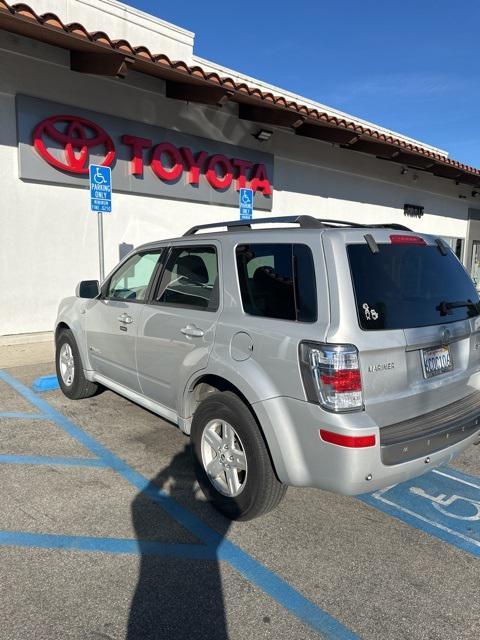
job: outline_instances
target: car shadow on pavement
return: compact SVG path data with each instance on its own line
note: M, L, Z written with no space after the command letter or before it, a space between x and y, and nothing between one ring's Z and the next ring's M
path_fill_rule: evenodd
M204 640L228 640L220 568L217 560L204 560L175 558L169 559L150 554L146 541L153 530L145 517L145 495L141 491L132 502L132 518L141 553L140 567L138 581L130 608L126 640ZM199 500L195 495L195 479L192 471L191 456L191 445L187 446L173 458L171 464L151 480L146 492L150 490L167 489L173 499L188 504ZM217 519L215 528L221 541L228 531L229 521L223 517Z

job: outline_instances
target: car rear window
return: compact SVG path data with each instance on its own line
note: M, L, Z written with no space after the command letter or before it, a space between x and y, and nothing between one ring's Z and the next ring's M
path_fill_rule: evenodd
M479 315L479 310L472 305L449 309L447 314L442 315L441 303L460 302L471 301L474 305L480 301L473 283L459 261L451 251L444 256L436 245L395 244L379 244L379 252L374 254L366 244L354 244L347 246L347 250L356 301L359 324L365 330L402 329L449 323L473 317Z
M252 315L304 322L314 322L317 318L316 288L312 252L308 246L300 244L244 244L237 247L236 252L237 266L243 307L245 312Z

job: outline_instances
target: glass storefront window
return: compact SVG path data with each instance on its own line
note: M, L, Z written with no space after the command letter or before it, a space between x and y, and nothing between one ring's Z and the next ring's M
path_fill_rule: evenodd
M462 260L463 246L463 239L459 238L450 237L444 236L438 236L443 240L449 245L454 253L455 253L459 260Z
M480 241L473 241L472 248L472 257L471 276L477 289L477 291L480 290Z

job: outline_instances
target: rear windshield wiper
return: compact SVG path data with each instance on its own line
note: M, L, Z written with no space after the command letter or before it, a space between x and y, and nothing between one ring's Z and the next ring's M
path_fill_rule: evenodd
M452 313L452 309L459 308L468 307L474 309L480 315L480 302L475 303L469 299L465 301L442 301L436 308L442 316L448 315Z

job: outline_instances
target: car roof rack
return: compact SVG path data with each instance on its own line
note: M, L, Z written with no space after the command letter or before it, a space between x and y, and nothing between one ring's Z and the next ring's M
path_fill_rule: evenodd
M396 223L388 224L363 224L347 221L328 219L318 219L312 216L306 215L301 215L297 216L283 216L260 218L246 220L224 221L193 226L188 231L184 233L184 237L193 235L202 230L222 227L226 227L228 231L240 231L251 230L252 225L273 223L288 224L298 224L301 229L322 229L333 228L339 225L342 226L356 228L389 228L397 230L412 231L407 227Z
M395 223L367 224L363 224L349 221L336 220L332 219L321 219L320 222L322 222L325 227L330 228L335 227L338 225L354 228L383 228L388 229L401 230L411 232L413 230L401 224Z
M193 235L199 231L205 229L220 227L227 227L228 231L251 229L252 224L284 223L295 224L299 224L301 228L317 229L327 227L321 221L311 216L304 215L298 216L284 216L260 218L245 220L227 221L194 226L187 231L184 236Z

